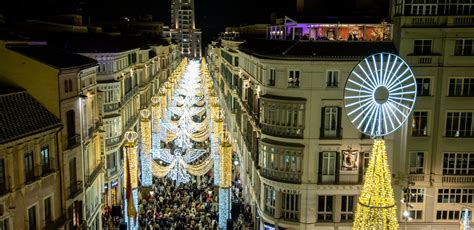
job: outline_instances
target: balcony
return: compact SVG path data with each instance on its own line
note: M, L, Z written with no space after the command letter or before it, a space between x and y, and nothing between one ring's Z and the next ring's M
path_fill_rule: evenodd
M102 171L103 167L103 161L100 161L100 162L96 167L92 173L88 176L86 176L86 187L87 187L91 186L97 177Z
M411 55L407 57L407 59L409 64L417 66L438 66L439 64L439 56L435 55L423 55L419 56L415 55Z
M301 177L302 173L300 172L293 172L283 171L265 168L261 168L260 172L263 177L274 180L283 182L294 183L301 183Z
M69 137L68 138L68 144L67 149L69 149L69 150L74 148L80 145L81 141L80 135L76 134L75 136Z
M118 144L121 143L121 136L117 136L117 137L108 138L105 140L106 144L106 146L113 146Z
M262 122L261 127L262 133L278 137L291 138L303 138L303 130L305 130L301 127L294 127L277 125L267 124L263 124Z
M81 181L77 181L72 183L71 183L69 187L69 199L73 199L78 196L78 195L82 193L83 189L83 182Z
M408 175L409 181L412 181L416 183L417 182L425 182L425 175L423 174L410 174Z
M474 25L474 16L470 15L465 15L463 16L460 15L456 16L405 16L402 18L401 27L437 27L446 26L451 27L470 26Z
M474 183L474 175L443 175L442 178L442 182L445 183L462 184L470 183Z
M116 102L112 103L104 104L104 112L112 112L118 110L120 106L120 102Z

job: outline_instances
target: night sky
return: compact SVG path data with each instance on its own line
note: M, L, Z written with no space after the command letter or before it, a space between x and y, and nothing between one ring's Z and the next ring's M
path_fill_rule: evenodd
M25 18L32 19L46 19L58 14L73 13L83 15L85 23L88 17L91 23L106 20L121 20L125 17L136 19L140 15L152 14L155 20L162 21L169 26L170 20L170 8L171 0L16 0L10 1L6 0L0 2L0 13L4 14L6 22L21 20ZM226 26L237 26L243 24L270 23L270 14L277 11L281 15L295 15L296 7L296 0L195 0L196 21L197 27L203 30L203 46L215 38L218 32L222 32ZM379 7L374 6L382 4L388 5L389 0L308 0L313 7L319 10L318 14L334 15L338 14L342 15L351 14L359 10L360 15L386 14L383 9L389 9L385 6ZM365 12L370 9L373 12Z

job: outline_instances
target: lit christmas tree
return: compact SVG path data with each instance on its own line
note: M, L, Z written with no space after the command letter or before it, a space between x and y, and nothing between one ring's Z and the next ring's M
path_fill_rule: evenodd
M390 171L387 162L387 153L385 149L385 142L381 139L375 139L373 147L372 154L367 171L366 171L364 184L358 202L353 229L370 230L391 230L398 229L398 223L396 213L396 205L391 184Z

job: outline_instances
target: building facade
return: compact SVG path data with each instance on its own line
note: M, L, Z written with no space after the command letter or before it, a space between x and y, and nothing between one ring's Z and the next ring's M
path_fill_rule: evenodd
M61 191L63 212L66 220L65 227L69 229L84 227L92 229L97 229L101 227L100 211L102 204L100 197L102 190L104 163L100 154L101 139L99 131L101 124L97 108L98 104L96 82L97 63L95 60L46 45L46 43L14 42L4 41L1 48L2 55L5 59L0 66L0 70L5 80L28 90L30 94L61 120L64 127L60 134L60 161L59 166L62 176L62 187Z
M194 0L171 0L171 16L170 35L172 40L177 41L180 46L181 54L186 57L194 59L200 59L202 55L202 49L201 42L202 44L201 34L202 32L196 28L195 21L195 13Z
M473 99L474 95L474 52L472 48L474 40L474 2L464 1L426 1L416 2L400 0L394 2L393 12L394 36L398 50L412 68L417 78L417 101L404 137L406 141L403 153L397 156L401 166L397 172L395 192L408 203L400 206L400 213L406 210L410 213L410 220L406 222L408 229L459 229L459 221L463 208L473 208L474 189L474 150L472 117L474 109Z
M0 145L0 229L35 229L58 228L64 226L64 217L61 187L62 179L60 164L60 142L62 125L60 120L24 90L15 88L2 88L0 95L0 114L2 114Z
M258 229L351 229L358 195L363 181L363 174L368 162L372 146L372 140L360 134L350 122L344 114L342 97L345 80L354 66L367 55L378 52L396 52L392 41L359 41L355 42L331 41L290 41L250 39L239 45L238 41L225 39L208 47L210 67L226 111L226 120L235 144L235 151L240 161L240 178L245 186L244 192L252 208ZM394 153L399 150L393 134L386 138L388 152Z

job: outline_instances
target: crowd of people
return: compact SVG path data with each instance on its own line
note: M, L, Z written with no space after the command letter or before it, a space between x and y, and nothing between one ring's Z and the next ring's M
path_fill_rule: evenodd
M175 181L170 180L167 178L159 179L155 178L153 188L151 192L139 200L139 212L138 216L139 224L141 229L186 229L197 230L218 229L217 205L213 191L212 181L205 175L199 183L193 182L177 185Z

